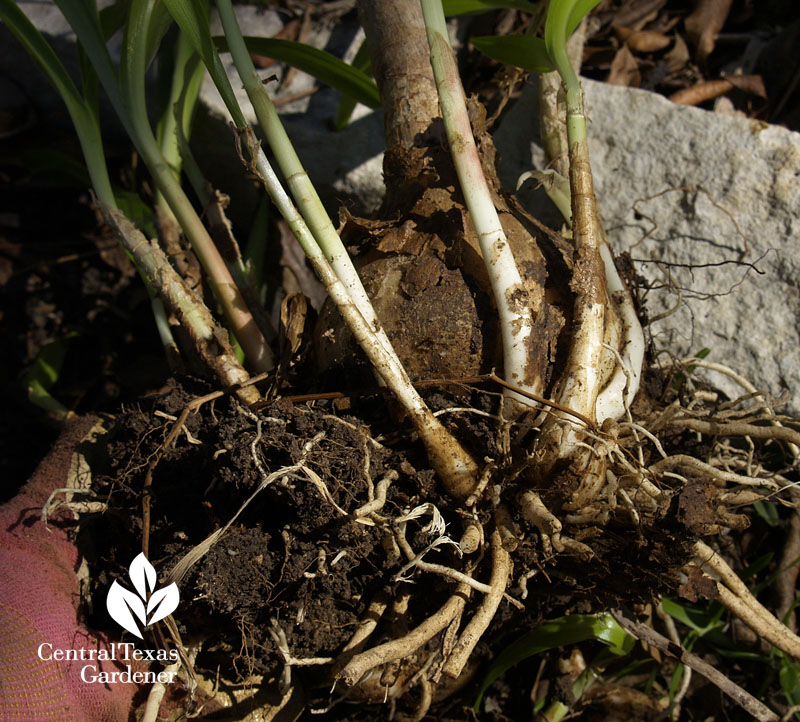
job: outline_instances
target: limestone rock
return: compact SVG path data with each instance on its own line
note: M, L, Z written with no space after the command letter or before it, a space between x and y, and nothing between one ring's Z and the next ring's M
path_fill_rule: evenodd
M589 117L590 152L600 209L616 251L631 253L637 272L652 284L644 300L653 322L649 329L658 347L677 355L693 354L705 347L711 350L708 360L730 366L775 397L790 392L789 411L800 414L800 166L800 134L755 121L673 104L650 92L584 81ZM536 86L530 86L505 118L495 137L502 157L500 173L504 186L513 188L519 175L533 166L543 168L544 154L538 143ZM543 191L533 191L529 183L520 195L530 210L540 216L555 216ZM734 381L715 373L712 381L731 397L744 393Z

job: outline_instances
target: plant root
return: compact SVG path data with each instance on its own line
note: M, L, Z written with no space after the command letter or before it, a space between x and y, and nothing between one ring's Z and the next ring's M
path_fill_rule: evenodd
M708 567L720 577L719 582L704 575L703 581L713 582L716 594L711 593L725 606L754 631L777 648L800 661L800 638L784 625L762 605L757 600L738 576L721 557L702 541L696 541L692 550L701 562L701 567Z
M385 643L352 657L336 676L349 687L354 686L370 671L387 664L408 657L421 648L435 636L444 630L456 615L462 612L470 593L470 586L461 583L456 591L439 610L403 637Z
M509 554L503 546L500 531L496 529L491 536L492 561L493 565L490 583L490 589L482 601L478 609L459 637L443 669L443 673L452 678L459 677L472 652L492 620L503 598L506 586L513 570L513 566Z

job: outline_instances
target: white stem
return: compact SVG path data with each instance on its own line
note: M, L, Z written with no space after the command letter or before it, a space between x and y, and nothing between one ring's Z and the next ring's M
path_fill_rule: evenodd
M609 418L616 420L624 416L639 389L645 349L644 335L635 310L631 294L619 276L608 244L604 241L600 248L600 254L604 264L608 295L615 308L624 328L620 353L620 361L611 379L600 393L595 406L598 425Z
M417 432L424 443L432 464L450 494L458 498L467 497L473 490L477 481L478 469L473 459L436 418L416 391L386 336L378 333L377 320L372 322L366 318L335 270L320 248L305 222L287 194L260 147L255 156L255 166L273 201L295 235L314 269L354 336L374 367L408 413Z
M374 329L380 342L389 354L395 353L375 314L373 307L349 255L342 242L296 152L254 66L243 39L239 25L230 0L218 0L217 6L231 53L238 73L279 167L295 200L315 239L315 246L324 252L335 273L345 286L349 296L364 318Z
M431 61L440 101L448 141L456 171L470 217L476 232L492 288L500 322L504 356L504 374L506 381L529 392L539 394L542 390L538 384L530 385L527 374L529 339L533 330L532 314L527 291L523 283L484 175L465 104L465 96L449 40L440 0L421 0L431 54ZM520 401L526 403L522 396L511 394Z

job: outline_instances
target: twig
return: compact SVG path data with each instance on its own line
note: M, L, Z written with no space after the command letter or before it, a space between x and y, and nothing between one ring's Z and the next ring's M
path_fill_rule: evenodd
M716 669L691 652L676 644L646 625L626 618L620 610L612 610L611 614L622 627L638 639L660 650L669 656L677 659L707 679L715 685L760 722L779 722L779 717L773 711Z

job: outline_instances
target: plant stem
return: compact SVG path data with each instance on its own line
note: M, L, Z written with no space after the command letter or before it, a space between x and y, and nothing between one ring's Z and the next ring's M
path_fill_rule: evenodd
M469 213L477 235L492 288L500 320L504 357L504 374L506 381L527 391L539 394L542 390L539 384L529 382L528 365L528 348L533 326L532 311L527 293L502 226L483 172L467 112L464 93L454 55L449 43L447 27L440 0L421 0L430 50L430 56L452 157ZM512 392L506 392L522 404L524 398Z
M578 78L565 52L563 60L568 68L558 65L566 86L567 131L570 164L569 175L571 194L575 258L573 286L577 291L574 306L574 320L575 328L559 400L562 404L582 413L598 423L622 417L638 390L644 353L644 338L629 291L619 276L599 217L589 157L583 96ZM601 372L609 356L604 344L608 326L614 323L621 324L620 354L613 363L615 370L602 388L604 378Z
M160 190L189 240L211 282L218 300L232 329L243 349L252 368L260 372L271 370L275 366L272 352L254 321L240 292L205 227L177 181L162 154L152 131L147 114L145 79L147 61L145 36L148 23L146 16L154 12L155 0L140 0L132 9L142 14L136 23L128 23L121 71L123 92L131 121L131 136Z
M409 414L416 430L425 446L432 464L448 492L456 498L468 497L477 483L478 467L474 460L435 417L414 388L381 325L351 260L304 169L256 72L246 47L230 0L218 0L218 8L229 48L242 81L283 174L300 210L290 200L249 128L243 129L250 157L272 200L287 222L321 281L375 369Z
M230 0L218 0L217 5L229 48L239 75L254 109L256 116L296 203L310 230L337 276L342 282L356 307L364 318L374 329L380 342L389 354L396 355L373 310L372 305L348 254L317 193L297 155L274 107L256 71L246 46Z
M409 149L430 145L434 139L430 138L432 124L440 116L438 94L431 70L421 8L418 0L358 0L359 16L368 40L373 73L381 94L381 105L384 115L385 140L388 153L397 152L407 154Z
M370 323L356 306L349 292L322 251L307 225L287 194L269 163L248 128L245 132L248 147L255 158L254 169L261 179L271 198L299 242L309 261L361 347L375 369L408 413L416 430L425 446L432 464L449 494L456 498L466 498L474 489L478 475L477 465L468 453L443 426L426 405L412 384L396 354L386 348Z
M235 385L247 381L249 376L236 359L226 339L226 335L216 324L206 306L193 295L183 280L171 266L163 252L154 241L148 241L123 214L112 208L100 204L101 210L107 222L115 231L120 241L136 260L138 266L190 335L202 362L226 385ZM237 393L245 403L253 403L261 398L255 387L246 386Z

